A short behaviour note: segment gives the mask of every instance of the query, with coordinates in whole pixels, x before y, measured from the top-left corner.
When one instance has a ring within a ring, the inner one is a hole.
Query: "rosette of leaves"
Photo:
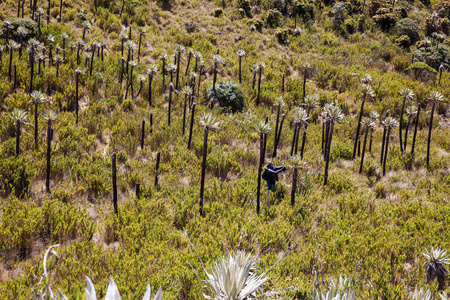
[[[227,257],[223,257],[215,263],[210,273],[205,269],[207,279],[202,281],[208,290],[208,294],[203,294],[205,298],[211,300],[224,299],[244,300],[253,298],[267,279],[265,272],[260,275],[256,274],[256,266],[259,260],[257,257],[243,251],[238,251],[231,254]]]
[[[445,279],[448,272],[446,268],[445,269],[445,264],[449,264],[450,262],[446,254],[447,252],[439,247],[435,248],[431,247],[430,251],[425,249],[425,253],[421,253],[429,260],[424,264],[426,272],[426,282],[427,284],[437,278],[438,284],[438,290],[443,290],[445,285]]]
[[[313,290],[313,300],[356,300],[356,295],[355,290],[351,289],[349,280],[347,278],[340,275],[337,281],[332,277],[330,282],[327,286],[327,290],[321,292],[319,288],[315,283]]]
[[[121,298],[117,285],[111,277],[109,283],[106,294],[105,300],[120,300]],[[85,289],[86,300],[97,300],[95,288],[90,278],[86,275],[86,283],[87,287]],[[151,296],[151,289],[150,284],[147,284],[146,291],[144,295],[143,300],[150,300]],[[161,286],[158,291],[153,300],[162,300],[162,291]]]
[[[409,299],[414,300],[430,300],[432,299],[432,295],[430,290],[423,290],[422,288],[418,290],[417,287],[416,287],[413,293],[412,291],[409,296]]]

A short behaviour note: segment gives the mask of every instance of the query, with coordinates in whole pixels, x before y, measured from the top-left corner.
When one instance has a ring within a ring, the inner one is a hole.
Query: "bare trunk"
[[[173,88],[169,87],[169,91],[168,104],[168,127],[170,127],[171,123],[171,112],[172,96],[172,89]]]
[[[165,88],[165,82],[166,70],[165,65],[166,61],[167,60],[163,59],[162,72],[163,76],[162,80],[163,88]]]
[[[298,127],[299,127],[297,123],[295,123],[294,126],[293,137],[291,146],[291,150],[290,155],[292,156],[294,155],[294,151],[297,138],[298,132]]]
[[[9,67],[8,75],[9,77],[10,82],[12,78],[12,65],[13,53],[13,49],[11,48],[9,50],[10,52]]]
[[[185,74],[185,76],[187,76],[189,69],[191,59],[192,55],[191,53],[188,54],[188,58]]]
[[[401,153],[403,153],[403,147],[402,136],[403,118],[405,102],[405,97],[402,97],[402,102],[400,118],[399,123],[399,140]]]
[[[186,118],[187,102],[187,98],[188,94],[185,94],[184,105],[183,110],[183,114],[182,131],[182,135],[186,134],[185,133],[185,124]]]
[[[34,49],[32,49],[32,51],[30,53],[30,83],[29,94],[30,92],[30,95],[33,90],[33,86],[34,68]]]
[[[47,13],[47,27],[48,27],[50,20],[50,14],[51,6],[51,2],[52,1],[48,0]]]
[[[63,21],[62,20],[62,12],[63,0],[60,0],[60,10],[58,23],[59,22]]]
[[[291,206],[294,206],[295,204],[295,199],[297,187],[298,169],[294,167],[292,171],[292,180],[291,197]]]
[[[34,106],[35,106],[34,113],[34,135],[35,145],[35,149],[38,149],[38,103],[36,102]]]
[[[138,50],[138,62],[140,62],[141,47],[142,35],[142,34],[139,35]]]
[[[200,69],[198,77],[198,83],[197,96],[199,100],[200,98],[200,91],[201,77],[203,69],[202,65],[201,67],[200,65]]]
[[[201,173],[201,177],[200,196],[200,206],[199,211],[201,216],[204,216],[203,205],[204,191],[204,187],[206,171],[206,167],[207,149],[208,129],[206,127],[204,130],[204,137],[202,155],[202,157],[203,155],[201,169],[202,167]]]
[[[158,186],[158,178],[159,180],[158,176],[159,174],[160,160],[161,152],[158,152],[157,155],[156,159],[155,174],[155,183],[154,181],[155,186]]]
[[[193,130],[195,111],[196,104],[195,103],[192,105],[191,112],[191,117],[190,126],[188,142],[187,148],[190,149],[191,149],[192,134]]]
[[[357,145],[359,139],[360,129],[363,112],[365,102],[365,98],[366,96],[363,92],[362,97],[361,106],[358,119],[357,129],[355,139],[353,152],[352,159],[354,159],[356,155]]]
[[[152,83],[153,76],[151,73],[148,78],[149,79],[148,88],[148,99],[149,105],[151,108],[152,104],[152,85],[151,87]]]
[[[181,57],[181,52],[178,52],[177,57],[177,68],[175,89],[178,90],[179,84],[180,63]]]
[[[241,74],[242,76],[241,71],[241,64],[242,58],[243,57],[239,56],[239,81],[240,85],[242,83],[242,79]]]
[[[412,145],[411,154],[414,154],[415,143],[416,141],[416,136],[418,127],[419,119],[420,109],[420,105],[419,103],[415,121],[415,125],[413,138]]]
[[[304,71],[303,86],[303,98],[302,100],[303,102],[306,96],[306,81],[307,69],[305,66]]]
[[[383,129],[382,145],[380,159],[380,164],[382,165],[384,161],[385,146],[387,129],[386,128],[385,126]]]
[[[261,84],[262,70],[263,69],[259,68],[258,84],[257,98],[256,105],[258,106],[260,102],[260,92]]]
[[[362,172],[363,166],[365,153],[367,138],[369,130],[369,127],[367,127],[366,130],[364,137],[363,146],[362,150],[360,166],[359,171],[360,175]]]
[[[20,152],[20,138],[21,128],[20,121],[16,120],[16,156],[17,158]]]
[[[141,137],[141,149],[144,149],[145,132],[145,120],[142,121]]]
[[[388,152],[389,141],[390,135],[391,127],[388,127],[387,130],[385,146],[385,150],[383,163],[383,176],[385,176],[387,156]]]
[[[117,198],[117,185],[116,178],[117,180],[116,171],[116,152],[113,152],[112,155],[112,176],[113,194],[113,198],[114,212],[117,216],[118,213]]]
[[[330,127],[326,145],[327,145],[326,156],[326,162],[324,176],[324,185],[327,185],[328,177],[328,172],[330,157],[330,151],[331,147],[332,137],[334,126],[334,122],[330,122]]]
[[[430,117],[429,130],[427,142],[427,167],[429,167],[429,162],[430,150],[431,138],[432,128],[433,118],[436,102],[433,102],[432,105],[431,115]]]
[[[278,130],[277,138],[275,143],[273,152],[272,156],[273,158],[277,156],[277,148],[280,140],[282,129],[283,124],[285,117],[286,114],[283,114],[280,122],[280,126]]]
[[[264,137],[263,133],[260,133],[260,155],[258,169],[257,189],[257,202],[256,211],[259,216],[260,210],[260,196],[261,184],[262,166],[264,162],[264,145],[263,143]]]
[[[51,167],[50,163],[51,159],[51,137],[52,133],[51,124],[51,120],[48,120],[47,133],[47,154],[46,159],[47,157],[46,174],[46,192],[49,193],[50,193],[50,175]]]
[[[407,142],[408,132],[410,124],[411,119],[411,115],[409,115],[408,118],[407,124],[405,130],[404,144],[404,148],[403,146],[405,152],[406,152]]]
[[[79,73],[76,72],[76,124],[78,124],[78,120],[79,104],[79,95],[78,91],[79,83]]]
[[[305,145],[306,143],[306,136],[308,125],[306,122],[305,126],[302,139],[301,152],[300,157],[301,155],[301,159],[303,159]],[[310,115],[311,108],[309,107],[308,106],[307,113],[308,118]]]
[[[213,90],[215,94],[215,88],[217,77],[217,64],[219,63],[215,62],[214,64],[213,77]]]
[[[278,131],[279,121],[280,115],[281,105],[278,105],[277,109],[276,122],[274,138],[274,148],[276,145]]]
[[[264,144],[264,155],[266,151],[267,141],[267,134],[268,133],[264,134],[264,142],[263,140]],[[268,124],[268,116],[265,116],[265,124]]]
[[[138,181],[136,184],[136,198],[139,199],[140,199],[140,184]]]

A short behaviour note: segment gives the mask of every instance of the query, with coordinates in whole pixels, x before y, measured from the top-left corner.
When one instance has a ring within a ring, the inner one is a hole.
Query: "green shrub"
[[[314,10],[315,6],[314,3],[308,2],[297,2],[297,3],[293,5],[296,5],[295,8],[297,15],[302,17],[303,21],[306,22],[310,20],[314,20]]]
[[[289,42],[289,41],[288,37],[290,33],[290,29],[276,29],[275,31],[275,35],[277,39],[277,41],[281,44],[288,44]]]
[[[332,11],[332,19],[333,25],[335,29],[339,29],[341,28],[341,24],[345,21],[347,14],[347,10],[344,2],[338,2],[333,6]]]
[[[358,28],[358,21],[352,18],[348,19],[347,18],[344,22],[345,31],[349,34],[351,34],[355,33]]]
[[[216,8],[214,11],[214,17],[218,18],[222,16],[223,14],[223,9],[221,8]]]
[[[352,152],[351,145],[340,141],[335,144],[337,145],[332,145],[330,155],[331,153],[331,158],[330,156],[331,161],[334,161],[340,159],[345,159],[347,160],[352,159]]]
[[[93,0],[94,7],[97,9],[98,7],[102,7],[108,9],[110,6],[111,1],[107,0]]]
[[[411,40],[409,36],[407,35],[402,35],[395,39],[395,43],[399,46],[404,48],[408,48],[411,44]]]
[[[266,26],[270,27],[271,28],[279,27],[281,26],[281,22],[282,16],[281,12],[275,9],[270,9],[267,13],[266,22]]]
[[[239,0],[237,1],[236,2],[236,6],[238,9],[242,9],[247,17],[252,19],[251,4],[249,0]]]
[[[421,62],[417,62],[412,64],[407,68],[406,67],[405,71],[411,71],[415,79],[420,79],[423,81],[427,81],[428,79],[432,79],[436,77],[437,72],[436,70],[425,63]]]
[[[408,67],[410,63],[410,59],[404,56],[395,56],[392,60],[392,62],[396,71],[399,72],[404,72],[404,70]]]
[[[12,192],[18,197],[24,197],[28,195],[30,191],[32,181],[37,173],[36,165],[30,162],[28,157],[24,157],[22,154],[17,157],[12,157],[14,156],[7,157],[7,153],[3,153],[1,158],[2,164],[0,164],[0,185],[4,191],[8,193]],[[8,140],[11,145],[10,149],[12,150],[13,146],[13,139]],[[6,149],[3,149],[4,152]]]
[[[257,17],[250,19],[247,22],[248,26],[254,26],[257,31],[261,32],[264,24],[262,20],[259,18],[255,18]]]
[[[423,47],[418,49],[414,54],[414,60],[425,63],[437,71],[442,63],[447,71],[450,67],[450,51],[444,46],[440,46],[437,50],[436,47]]]
[[[374,20],[379,27],[384,31],[388,31],[396,24],[397,20],[397,15],[389,9],[387,8],[379,8],[373,18]]]
[[[351,176],[349,176],[349,173],[342,171],[337,171],[333,173],[332,173],[330,177],[329,184],[329,188],[335,192],[336,193],[348,192],[354,190],[355,188],[351,179]]]
[[[405,36],[409,37],[410,40],[408,46],[415,43],[420,39],[420,35],[421,29],[417,22],[409,18],[405,18],[398,21],[395,26],[394,31],[398,36]]]
[[[164,10],[171,10],[173,5],[174,5],[174,1],[172,0],[157,0],[156,2],[158,6]]]
[[[213,89],[212,84],[208,90],[206,98],[210,101],[214,99],[217,100],[220,106],[229,109],[233,112],[242,111],[244,108],[244,96],[237,84],[232,81],[222,82],[216,83],[215,92]]]
[[[133,109],[133,105],[134,107],[133,101],[130,99],[125,99],[122,103],[122,109],[127,112],[132,111]]]

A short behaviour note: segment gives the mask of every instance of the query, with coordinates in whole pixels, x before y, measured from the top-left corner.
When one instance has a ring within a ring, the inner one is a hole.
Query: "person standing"
[[[267,186],[269,191],[272,191],[275,185],[278,180],[278,173],[282,172],[286,170],[286,166],[274,166],[273,161],[268,161],[270,162],[266,165],[265,170],[262,175],[262,178],[267,181]]]

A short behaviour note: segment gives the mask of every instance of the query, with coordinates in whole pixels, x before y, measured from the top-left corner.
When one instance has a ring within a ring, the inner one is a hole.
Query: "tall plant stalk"
[[[191,145],[193,129],[195,114],[195,109],[196,105],[194,102],[191,108],[191,116],[190,125],[188,141],[187,148],[189,150],[191,149]]]
[[[391,129],[397,126],[398,123],[396,119],[392,117],[387,117],[383,123],[386,129],[386,137],[384,150],[383,161],[383,176],[385,176],[386,172],[386,167],[387,157],[389,145],[389,141],[390,137]]]
[[[427,158],[426,156],[427,163],[427,167],[429,167],[430,148],[431,140],[432,127],[434,112],[437,101],[441,102],[445,99],[444,98],[441,93],[440,93],[436,91],[431,92],[431,93],[429,98],[432,104],[432,107],[430,115],[429,129],[427,143]]]
[[[57,116],[57,115],[53,110],[49,110],[44,115],[44,119],[48,120],[47,121],[47,147],[46,162],[47,160],[46,169],[46,192],[50,194],[50,190],[51,158],[51,143],[53,134],[53,130],[51,127],[52,125],[52,121],[56,120]]]
[[[365,101],[367,96],[371,97],[375,96],[374,92],[371,86],[367,84],[363,84],[362,87],[362,98],[360,110],[358,117],[358,121],[356,134],[355,139],[353,153],[352,158],[353,160],[356,156],[357,146],[359,138],[362,117],[364,113],[364,107]]]
[[[176,68],[176,80],[175,89],[178,90],[179,88],[179,81],[180,69],[181,53],[184,53],[186,49],[185,48],[185,47],[179,44],[178,44],[175,49],[176,57],[177,57]]]
[[[243,50],[241,49],[239,50],[238,50],[236,54],[238,55],[239,59],[239,70],[238,68],[239,81],[240,85],[242,82],[242,74],[241,69],[242,63],[242,59],[246,54],[247,53]]]
[[[261,85],[262,73],[266,66],[264,62],[259,62],[258,65],[258,81],[257,94],[256,105],[258,106],[260,102],[260,97]]]
[[[364,118],[362,121],[362,126],[365,132],[364,137],[362,151],[361,156],[361,160],[360,164],[359,173],[361,174],[362,172],[364,161],[366,146],[368,136],[369,132],[375,125],[375,124],[372,120],[368,118]]]
[[[146,74],[148,77],[148,101],[150,108],[152,105],[152,83],[153,79],[156,75],[158,71],[158,67],[156,65],[152,65],[146,70]]]
[[[403,153],[402,130],[403,126],[403,117],[406,100],[410,100],[413,99],[414,95],[414,93],[408,88],[404,88],[399,92],[402,97],[402,103],[400,116],[399,123],[399,140],[401,153]]]
[[[415,145],[417,132],[418,128],[419,118],[421,106],[421,103],[418,99],[417,106],[417,111],[415,120],[415,124],[413,137],[411,149],[411,154],[414,155]]]
[[[113,200],[114,212],[117,216],[118,212],[118,208],[117,201],[118,200],[117,195],[117,179],[116,170],[117,172],[116,163],[116,152],[113,152],[112,155],[112,177],[113,195]]]
[[[324,106],[322,114],[325,121],[330,126],[326,126],[330,129],[327,130],[325,144],[325,162],[324,181],[324,185],[327,185],[328,179],[328,173],[330,157],[332,138],[334,130],[335,123],[339,123],[344,116],[341,109],[337,106],[332,103]]]
[[[260,210],[260,198],[261,184],[261,180],[262,170],[265,158],[264,140],[264,136],[269,133],[270,129],[270,128],[269,124],[264,121],[258,121],[254,126],[254,127],[260,138],[260,151],[258,168],[257,187],[257,202],[256,211],[259,216]]]
[[[311,111],[312,110],[318,107],[317,97],[312,95],[307,95],[304,99],[305,103],[304,104],[306,108],[306,115],[309,119]],[[306,144],[306,139],[307,129],[309,124],[307,123],[306,122],[305,126],[302,139],[302,143],[301,147],[300,158],[303,159],[305,146]]]
[[[38,149],[38,106],[39,104],[44,102],[46,98],[44,94],[45,93],[43,93],[39,91],[33,91],[30,95],[31,98],[30,102],[34,104],[34,133],[35,149]]]
[[[217,131],[219,128],[219,124],[214,116],[210,113],[206,113],[201,116],[200,120],[200,124],[204,127],[204,135],[202,153],[201,177],[200,190],[200,197],[199,212],[201,216],[204,216],[203,202],[204,200],[204,189],[206,170],[207,148],[209,131]]]

